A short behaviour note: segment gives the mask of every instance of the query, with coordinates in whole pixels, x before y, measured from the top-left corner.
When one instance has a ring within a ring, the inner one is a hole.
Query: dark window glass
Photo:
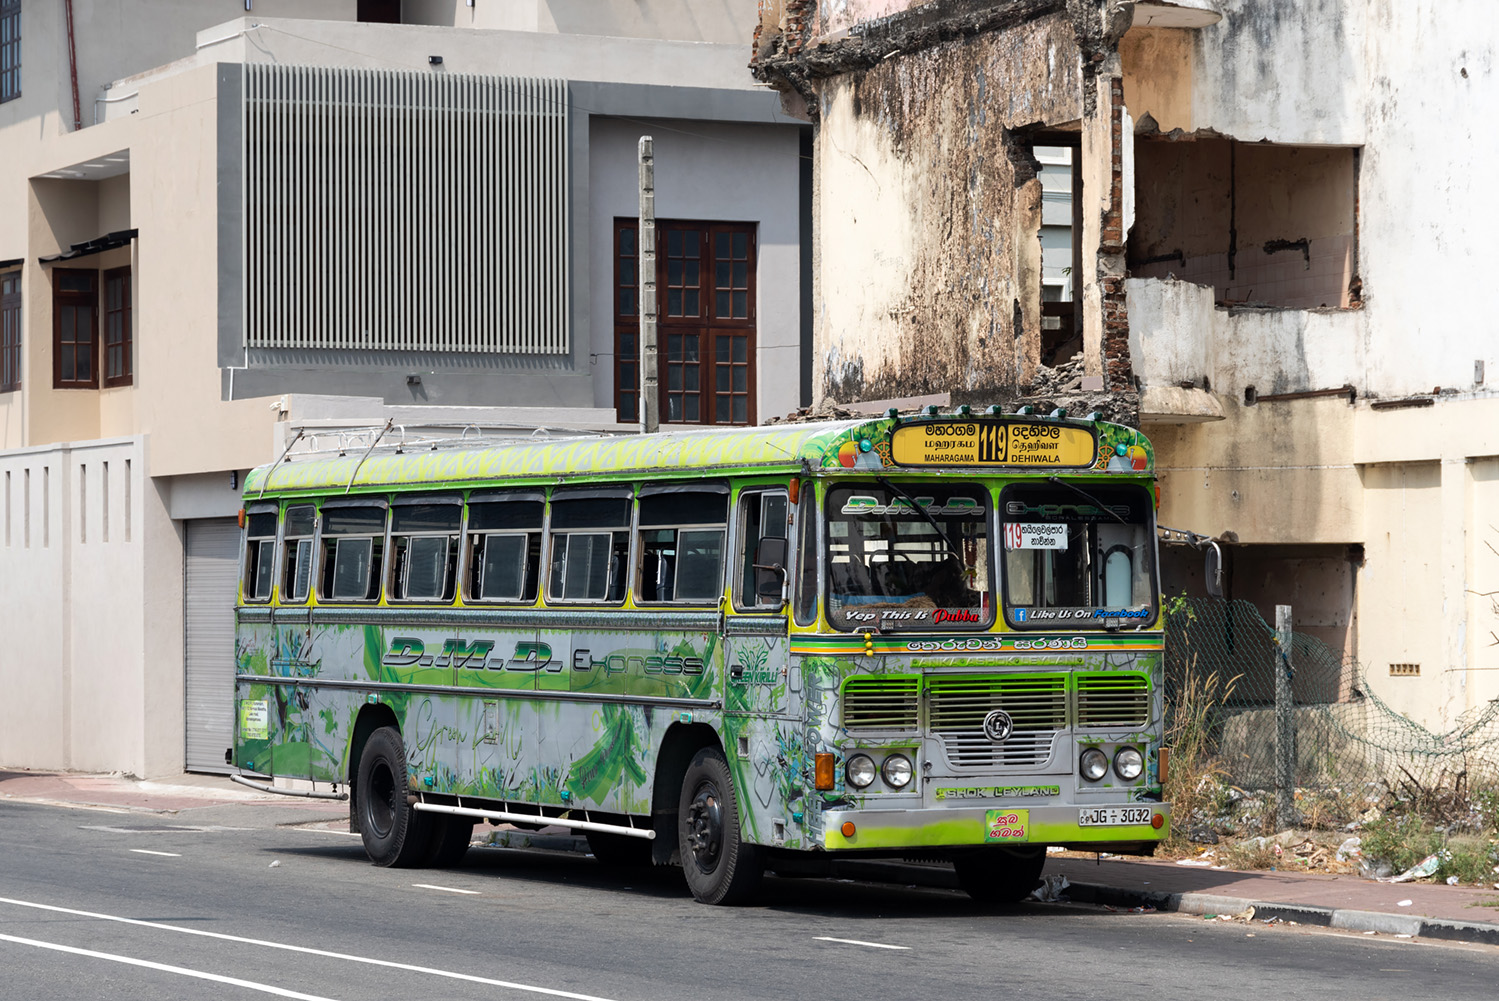
[[[511,501],[507,502],[474,502],[469,505],[469,530],[482,531],[540,529],[542,525],[543,505],[541,501]]]
[[[383,534],[385,517],[385,509],[377,508],[328,508],[324,510],[324,535]]]
[[[459,531],[462,509],[460,504],[425,504],[397,505],[392,507],[392,533],[433,532],[455,532]]]
[[[130,385],[133,381],[133,347],[131,291],[131,270],[127,267],[109,270],[104,273],[104,383],[107,387]]]
[[[604,528],[625,527],[629,525],[629,500],[625,498],[605,498],[561,499],[554,497],[552,504],[552,527],[554,531],[577,528]]]
[[[663,423],[755,423],[754,320],[755,245],[754,224],[657,221],[658,355],[658,408]],[[622,422],[639,421],[639,321],[635,291],[638,285],[636,220],[616,219],[616,241],[615,398],[617,418]],[[739,367],[720,376],[709,368],[720,365]]]
[[[0,0],[0,103],[18,98],[21,93],[20,79],[21,57],[21,0]]]
[[[54,388],[97,388],[99,384],[95,362],[97,301],[97,271],[58,269],[53,270],[54,340]]]
[[[14,391],[21,387],[22,342],[21,274],[18,270],[0,275],[0,392]]]

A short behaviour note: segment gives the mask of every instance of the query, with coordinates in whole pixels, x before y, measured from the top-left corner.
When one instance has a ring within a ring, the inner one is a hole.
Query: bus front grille
[[[1054,733],[1066,726],[1067,704],[1067,674],[1016,676],[981,676],[930,678],[928,684],[928,716],[930,731],[941,741],[949,763],[958,768],[1033,767],[1045,764],[1050,759]],[[983,731],[984,718],[995,709],[1008,713],[1014,728],[1010,737],[1001,743],[990,740]]]
[[[1144,674],[1109,673],[1078,675],[1077,680],[1077,723],[1083,727],[1137,728],[1148,725],[1150,713],[1150,697],[1148,679]]]
[[[848,729],[882,729],[915,728],[919,724],[920,676],[912,676],[850,678],[844,683],[842,701],[843,726]]]

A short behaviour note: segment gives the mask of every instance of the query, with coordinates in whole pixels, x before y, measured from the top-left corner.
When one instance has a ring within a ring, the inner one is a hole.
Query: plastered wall
[[[819,399],[881,399],[949,390],[958,398],[993,397],[1017,383],[1027,358],[1037,354],[1039,336],[1041,188],[1020,129],[1073,122],[1082,116],[1077,50],[1070,22],[1059,16],[889,60],[869,70],[829,79],[822,87],[822,116],[816,151],[818,296],[815,348]]]

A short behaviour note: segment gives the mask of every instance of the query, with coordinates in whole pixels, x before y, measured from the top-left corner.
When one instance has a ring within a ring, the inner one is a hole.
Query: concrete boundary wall
[[[182,751],[181,638],[181,596],[180,544],[162,498],[146,473],[147,441],[145,435],[17,450],[0,454],[0,606],[6,610],[7,636],[0,653],[0,765],[124,772],[142,776],[180,771]]]

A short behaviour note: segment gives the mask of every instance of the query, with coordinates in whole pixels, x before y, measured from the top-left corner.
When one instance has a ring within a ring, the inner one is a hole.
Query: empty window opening
[[[1296,309],[1345,308],[1357,305],[1357,249],[1356,243],[1357,149],[1344,147],[1271,145],[1210,138],[1187,141],[1139,140],[1136,145],[1137,216],[1128,241],[1128,266],[1133,277],[1175,278],[1213,287],[1219,306],[1254,306]]]
[[[1041,260],[1041,360],[1049,366],[1061,365],[1081,351],[1081,310],[1076,306],[1081,297],[1078,290],[1081,273],[1081,174],[1075,145],[1047,145],[1038,143],[1033,148],[1041,190],[1041,219],[1039,233]]]

